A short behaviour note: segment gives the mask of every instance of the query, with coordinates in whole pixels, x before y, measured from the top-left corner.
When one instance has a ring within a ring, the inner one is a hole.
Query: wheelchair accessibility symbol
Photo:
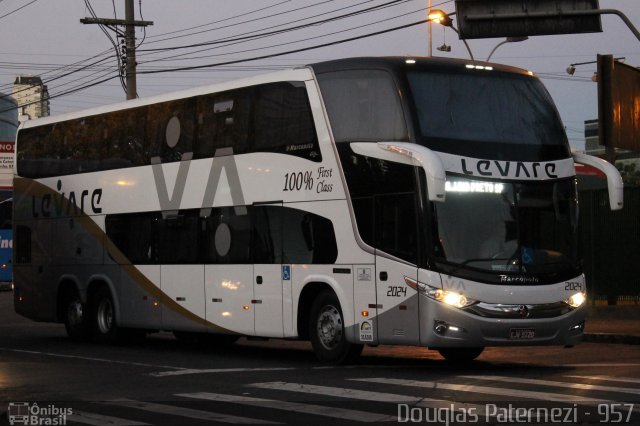
[[[291,278],[291,266],[289,265],[283,265],[282,268],[282,280],[285,281],[289,281]]]

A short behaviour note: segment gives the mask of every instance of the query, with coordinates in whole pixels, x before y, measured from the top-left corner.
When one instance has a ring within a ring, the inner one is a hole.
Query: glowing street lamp
[[[429,21],[437,23],[446,27],[452,27],[453,22],[450,16],[441,10],[435,9],[429,13],[428,18]]]
[[[453,21],[450,15],[439,9],[432,9],[428,15],[428,22],[433,22],[450,28],[459,35],[459,31],[453,26]],[[470,48],[468,44],[465,39],[461,39],[465,45],[472,60],[475,60]],[[446,50],[450,52],[450,49]]]

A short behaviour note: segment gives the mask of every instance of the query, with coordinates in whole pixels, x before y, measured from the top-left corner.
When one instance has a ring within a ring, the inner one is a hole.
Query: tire
[[[80,297],[76,291],[69,291],[63,296],[62,303],[62,310],[64,317],[64,321],[65,329],[69,338],[78,341],[84,341],[88,339],[91,333],[87,316],[87,306],[83,304]]]
[[[442,348],[437,351],[448,361],[461,363],[466,362],[470,362],[476,359],[483,351],[485,347],[473,347],[469,348]]]
[[[342,311],[337,296],[331,291],[324,291],[317,296],[311,307],[309,321],[309,335],[315,354],[319,361],[327,363],[339,364],[353,361],[358,358],[364,346],[360,344],[353,344],[347,341],[345,331]]]
[[[96,341],[102,343],[113,343],[117,341],[118,337],[118,329],[114,302],[110,292],[107,287],[102,287],[97,291],[92,299],[91,307],[93,336]]]

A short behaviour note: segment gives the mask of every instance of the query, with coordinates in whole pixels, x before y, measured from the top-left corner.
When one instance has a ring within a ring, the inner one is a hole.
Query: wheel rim
[[[75,327],[80,326],[83,322],[83,308],[81,303],[77,298],[68,304],[67,309],[67,322],[70,326]]]
[[[335,307],[330,305],[322,308],[321,312],[319,313],[316,326],[317,330],[317,334],[320,342],[325,349],[332,350],[336,348],[341,343],[343,336],[343,323],[340,311]]]
[[[97,323],[99,330],[102,334],[107,334],[111,331],[113,324],[113,308],[112,304],[110,300],[105,298],[100,301],[97,312]]]

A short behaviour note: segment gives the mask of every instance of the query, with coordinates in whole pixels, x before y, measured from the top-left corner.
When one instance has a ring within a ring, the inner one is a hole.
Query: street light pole
[[[495,46],[485,61],[489,62],[491,57],[496,50],[501,46],[508,43],[524,41],[528,39],[528,36],[525,36],[521,37],[508,37],[503,41]]]
[[[432,26],[432,20],[428,20],[428,38],[429,42],[428,51],[428,56],[431,57],[432,55]],[[428,16],[431,12],[432,0],[428,0],[428,12],[427,10]]]

